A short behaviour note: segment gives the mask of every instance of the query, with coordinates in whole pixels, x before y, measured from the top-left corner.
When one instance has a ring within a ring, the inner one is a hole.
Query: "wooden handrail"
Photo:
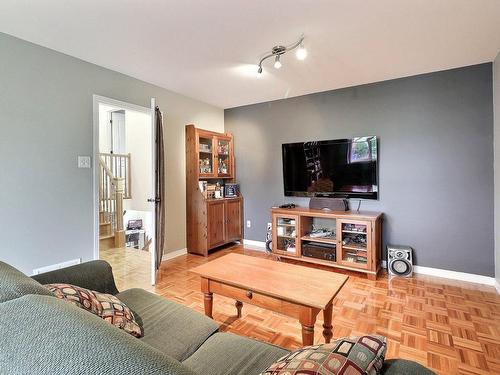
[[[99,155],[101,160],[105,164],[108,169],[108,172],[115,178],[125,178],[124,193],[124,198],[129,200],[132,196],[131,165],[131,154],[100,153]]]
[[[103,160],[102,157],[99,157],[99,163],[102,168],[106,174],[109,179],[113,181],[114,179],[113,173],[112,173],[110,169]]]

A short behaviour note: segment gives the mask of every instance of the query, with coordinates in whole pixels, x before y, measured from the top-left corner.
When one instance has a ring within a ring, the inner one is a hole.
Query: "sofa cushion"
[[[435,375],[435,373],[423,366],[416,362],[408,360],[400,359],[391,359],[385,361],[381,373],[383,375],[398,375],[402,374],[409,375]]]
[[[28,295],[0,304],[0,349],[0,369],[2,374],[17,375],[31,374],[44,375],[104,375],[127,374],[169,375],[195,375],[190,369],[180,363],[121,330],[115,328],[96,316],[68,303],[53,297],[36,295]]]
[[[181,361],[188,357],[199,348],[208,337],[218,330],[219,326],[211,319],[191,309],[141,289],[130,289],[118,294],[117,297],[133,310],[136,315],[142,322],[143,332],[144,336],[141,339],[153,347],[174,358]]]
[[[31,294],[46,295],[51,296],[50,291],[43,287],[41,284],[27,276],[15,268],[5,263],[0,261],[0,303],[20,297],[24,295]]]
[[[268,344],[262,342],[228,333],[217,333],[212,336],[191,356],[182,363],[200,375],[254,375],[258,374],[280,358],[289,353],[289,352],[281,348]]]
[[[101,293],[69,284],[50,284],[44,285],[58,298],[67,301],[96,315],[113,325],[136,337],[142,337],[142,328],[136,321],[133,313],[127,305],[111,294]]]

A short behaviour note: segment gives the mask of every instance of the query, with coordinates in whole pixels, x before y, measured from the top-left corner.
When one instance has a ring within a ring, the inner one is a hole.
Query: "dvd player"
[[[308,242],[302,245],[302,255],[307,257],[325,260],[332,261],[336,261],[336,244],[328,244]]]

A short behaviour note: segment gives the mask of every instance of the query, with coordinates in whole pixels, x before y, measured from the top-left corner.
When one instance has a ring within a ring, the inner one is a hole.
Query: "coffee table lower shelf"
[[[318,314],[323,311],[323,334],[326,343],[329,343],[332,337],[332,312],[333,314],[332,300],[323,310],[315,307],[308,306],[284,300],[278,296],[274,296],[256,292],[251,290],[203,277],[201,279],[201,289],[204,295],[204,307],[206,316],[213,318],[213,294],[215,294],[235,299],[235,306],[237,310],[237,315],[240,319],[243,302],[251,304],[298,319],[302,327],[302,342],[304,346],[313,345],[314,341],[314,327]]]

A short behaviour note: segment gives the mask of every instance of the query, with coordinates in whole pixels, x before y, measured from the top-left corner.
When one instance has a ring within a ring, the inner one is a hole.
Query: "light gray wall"
[[[124,75],[0,33],[0,227],[2,231],[0,246],[0,259],[10,263],[29,273],[35,268],[78,258],[87,261],[93,258],[93,218],[92,169],[76,169],[77,155],[92,155],[93,93],[147,107],[150,107],[150,97],[157,97],[157,103],[165,114],[167,214],[166,252],[185,248],[185,171],[184,126],[190,122],[211,130],[224,131],[223,110]]]
[[[500,53],[499,53],[493,63],[493,90],[494,112],[494,173],[494,192],[495,198],[494,202],[495,212],[494,214],[495,218],[495,274],[498,292],[500,293]]]
[[[225,130],[234,133],[238,181],[245,199],[245,220],[252,220],[252,228],[245,228],[245,239],[264,241],[266,224],[270,220],[269,209],[272,205],[293,201],[307,205],[308,199],[285,199],[283,192],[281,154],[281,143],[314,140],[324,140],[376,134],[380,139],[379,152],[379,201],[363,201],[362,209],[381,211],[385,214],[383,237],[384,248],[387,243],[411,245],[415,251],[417,265],[490,276],[494,275],[493,182],[493,119],[492,96],[492,63],[349,88],[225,110]]]

